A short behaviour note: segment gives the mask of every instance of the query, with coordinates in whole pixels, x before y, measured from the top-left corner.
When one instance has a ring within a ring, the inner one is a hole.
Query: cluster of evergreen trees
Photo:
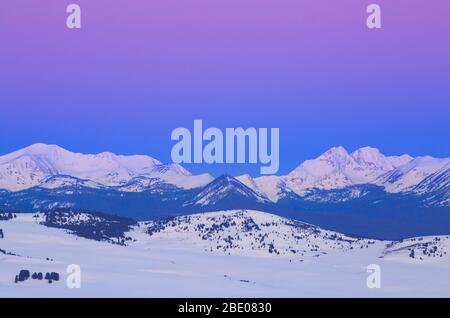
[[[131,237],[125,236],[125,233],[129,231],[133,225],[137,225],[136,221],[126,218],[95,212],[83,210],[74,210],[61,208],[48,211],[45,212],[45,220],[40,224],[50,227],[66,229],[78,236],[99,241],[107,241],[114,244],[125,245],[127,241],[132,241]]]
[[[15,276],[15,283],[22,282],[23,282],[31,278],[31,279],[36,280],[43,280],[43,279],[47,280],[50,285],[53,281],[59,281],[60,277],[59,273],[53,272],[47,272],[44,277],[43,272],[34,272],[31,276],[29,270],[26,270],[22,269],[24,270],[20,270],[19,274]]]
[[[0,221],[6,221],[12,219],[16,217],[16,215],[10,212],[0,212]]]
[[[28,280],[30,277],[30,271],[28,270],[20,270],[19,274],[15,276],[15,283],[22,282]]]

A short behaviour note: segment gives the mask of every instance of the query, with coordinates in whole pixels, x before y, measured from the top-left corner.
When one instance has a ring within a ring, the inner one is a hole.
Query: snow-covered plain
[[[81,238],[62,229],[50,228],[40,224],[44,215],[17,214],[17,218],[0,222],[4,237],[0,240],[0,281],[0,297],[319,297],[450,297],[450,241],[448,237],[428,237],[392,242],[353,238],[303,223],[256,211],[223,211],[182,217],[160,222],[141,222],[126,234],[134,239],[125,246]],[[62,280],[49,284],[45,281],[29,280],[15,284],[14,278],[22,268],[38,272],[59,272]],[[82,286],[79,290],[66,288],[66,267],[70,264],[81,265]],[[369,289],[366,284],[368,264],[378,264],[381,269],[381,289]],[[415,249],[415,258],[410,257],[411,249]]]

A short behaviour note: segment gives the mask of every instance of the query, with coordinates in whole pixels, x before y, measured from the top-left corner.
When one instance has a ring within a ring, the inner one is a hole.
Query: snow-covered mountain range
[[[374,184],[384,187],[387,192],[401,192],[416,191],[421,193],[445,188],[449,192],[449,184],[450,158],[439,159],[428,156],[414,158],[408,155],[394,156],[385,156],[377,148],[365,147],[361,148],[350,154],[342,147],[333,147],[315,159],[304,162],[286,176],[265,176],[253,179],[245,174],[236,178],[255,191],[263,194],[275,202],[287,193],[292,192],[302,196],[312,189],[320,189],[324,190],[341,189],[348,186],[364,184]],[[441,203],[446,204],[450,203],[448,198]]]
[[[67,207],[100,211],[143,220],[178,215],[233,209],[247,209],[264,211],[313,223],[333,230],[376,238],[393,239],[422,235],[449,234],[450,227],[450,158],[412,157],[407,155],[395,156],[385,156],[376,148],[365,147],[349,153],[342,147],[333,147],[315,159],[305,161],[285,176],[266,176],[254,178],[248,175],[236,177],[225,175],[213,179],[209,174],[193,175],[178,164],[164,164],[150,156],[125,156],[106,153],[91,155],[73,153],[54,145],[36,144],[0,157],[0,210],[13,210],[34,212],[61,207]]]
[[[48,145],[39,143],[0,157],[0,189],[5,189],[11,191],[18,191],[38,186],[46,188],[52,188],[79,182],[86,186],[93,187],[120,187],[125,191],[140,191],[142,183],[148,186],[154,182],[159,181],[175,185],[182,188],[194,188],[204,185],[213,179],[209,174],[199,175],[193,175],[178,164],[163,164],[159,161],[151,157],[143,155],[126,156],[105,152],[97,154],[88,154],[74,153],[55,145]]]
[[[194,175],[178,164],[164,164],[149,156],[142,155],[126,156],[105,152],[97,154],[89,154],[73,153],[58,146],[39,143],[0,157],[0,189],[11,191],[19,191],[34,187],[53,188],[75,184],[93,188],[112,187],[122,191],[136,192],[143,191],[156,184],[163,183],[170,184],[180,188],[189,189],[205,186],[214,179],[208,174]],[[424,191],[441,189],[448,187],[449,181],[450,158],[439,159],[428,156],[414,158],[408,155],[394,156],[385,156],[377,148],[363,147],[349,154],[343,147],[333,147],[315,159],[305,161],[286,176],[265,176],[253,178],[248,175],[243,175],[236,178],[256,193],[275,202],[286,192],[293,192],[302,196],[311,189],[338,189],[357,184],[373,184],[383,186],[387,192]]]

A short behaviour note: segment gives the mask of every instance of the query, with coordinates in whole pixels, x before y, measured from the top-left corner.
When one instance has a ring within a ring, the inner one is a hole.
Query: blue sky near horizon
[[[72,151],[91,153],[110,151],[121,154],[148,154],[164,162],[170,162],[171,132],[176,127],[192,128],[194,119],[202,119],[205,127],[280,127],[280,175],[289,172],[306,159],[314,158],[333,146],[342,145],[350,152],[367,145],[378,148],[387,155],[431,155],[437,157],[449,157],[450,118],[450,2],[438,0],[430,4],[418,0],[380,1],[383,25],[381,30],[367,30],[364,1],[284,0],[277,1],[233,0],[177,2],[171,0],[133,1],[79,0],[83,14],[82,30],[68,30],[65,26],[65,4],[59,1],[43,0],[38,8],[29,0],[19,1],[5,0],[0,7],[0,110],[0,154],[5,154],[36,142],[53,143]],[[259,165],[190,165],[183,165],[194,173],[207,172],[217,175],[222,173],[259,175]]]

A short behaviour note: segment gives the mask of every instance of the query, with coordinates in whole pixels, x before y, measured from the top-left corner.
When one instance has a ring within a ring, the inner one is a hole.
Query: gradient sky
[[[376,147],[386,154],[450,156],[450,2],[446,0],[370,0],[270,0],[38,0],[1,0],[0,9],[0,155],[36,142],[55,143],[70,150],[84,152],[110,151],[126,154],[147,154],[165,162],[170,161],[170,133],[176,126],[192,127],[194,119],[202,119],[205,126],[228,127],[280,127],[280,173],[287,173],[305,159],[313,158],[332,146],[341,145],[352,151],[367,144]],[[244,172],[259,173],[259,165],[185,165],[192,172],[230,173],[236,175]],[[369,30],[366,26],[366,6],[374,1],[382,7],[382,30]],[[66,29],[66,6],[74,1],[82,7],[82,30]]]

